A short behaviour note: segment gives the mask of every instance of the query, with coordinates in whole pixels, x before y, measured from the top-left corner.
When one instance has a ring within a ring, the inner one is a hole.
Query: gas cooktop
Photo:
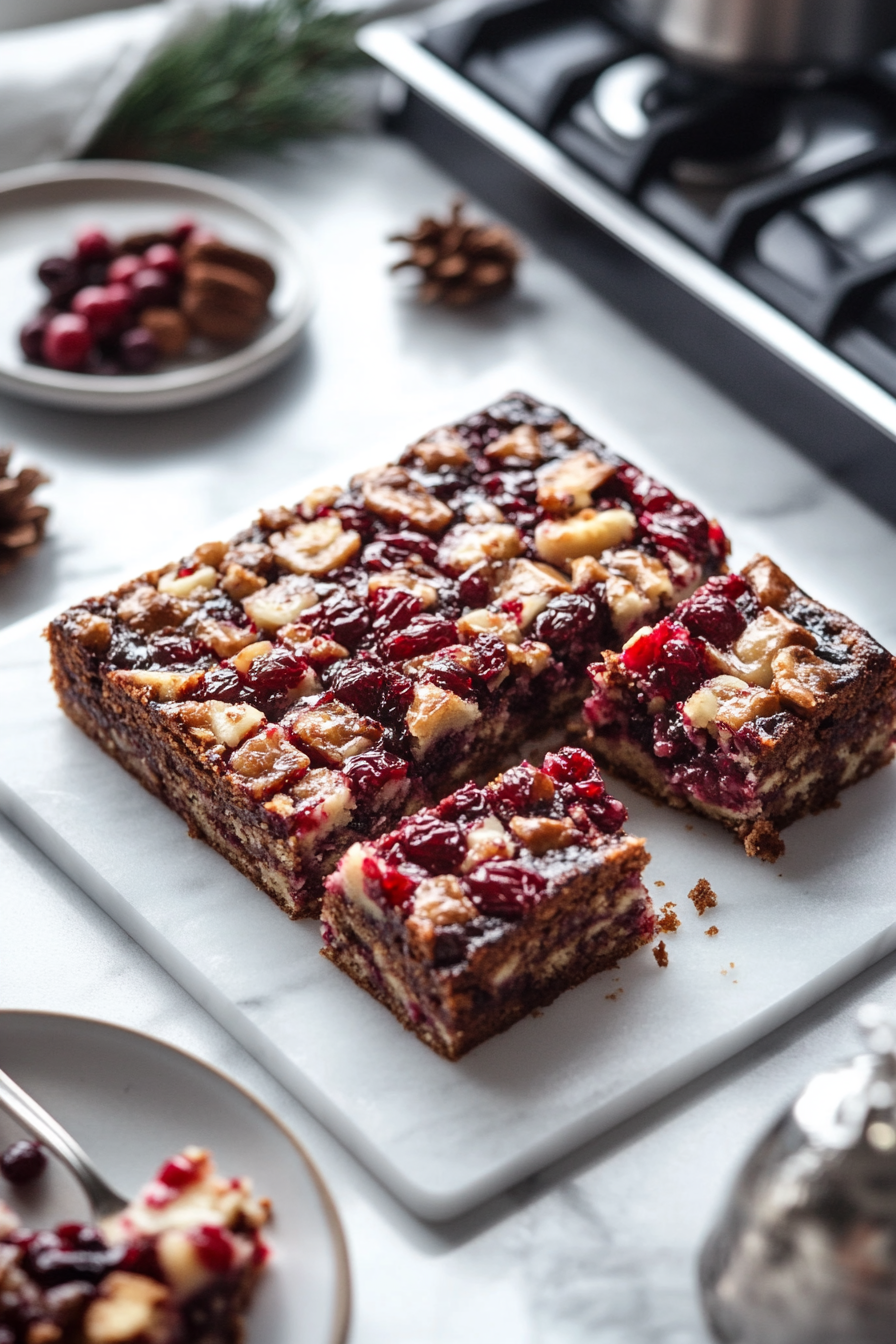
[[[890,517],[896,519],[896,52],[884,54],[859,75],[829,83],[808,77],[786,88],[740,85],[679,67],[636,41],[613,17],[612,0],[497,0],[484,6],[454,5],[371,25],[361,32],[361,45],[400,81],[389,92],[389,120],[481,197],[522,227],[652,332]]]

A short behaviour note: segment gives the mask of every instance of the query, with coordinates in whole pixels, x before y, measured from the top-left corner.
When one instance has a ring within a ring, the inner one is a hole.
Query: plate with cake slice
[[[129,1202],[121,1212],[95,1223],[84,1193],[64,1167],[27,1143],[15,1123],[0,1111],[0,1263],[5,1270],[0,1329],[2,1339],[39,1338],[59,1344],[120,1344],[147,1337],[159,1344],[234,1344],[342,1344],[348,1327],[349,1285],[346,1251],[338,1217],[321,1177],[295,1138],[259,1102],[219,1072],[161,1041],[111,1024],[55,1014],[0,1012],[1,1066],[73,1134],[108,1180]]]

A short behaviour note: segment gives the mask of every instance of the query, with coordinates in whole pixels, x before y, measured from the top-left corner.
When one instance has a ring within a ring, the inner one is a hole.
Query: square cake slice
[[[352,842],[389,831],[404,814],[476,776],[488,778],[525,739],[563,727],[588,692],[587,665],[725,567],[728,543],[719,525],[574,425],[560,410],[515,393],[461,422],[432,432],[406,450],[399,463],[367,470],[342,486],[315,490],[294,507],[263,511],[251,527],[228,542],[205,542],[189,555],[64,612],[49,627],[54,682],[65,713],[293,917],[318,915],[324,878]]]
[[[771,559],[758,555],[738,574],[713,577],[651,630],[645,627],[628,641],[621,653],[607,652],[590,670],[595,692],[585,705],[590,745],[602,762],[655,796],[720,820],[743,840],[748,853],[773,862],[785,852],[779,829],[833,803],[840,790],[890,761],[896,729],[896,660],[855,622],[806,595]]]
[[[653,937],[656,916],[640,875],[649,858],[643,840],[624,834],[625,808],[607,793],[591,756],[581,749],[565,748],[546,757],[541,770],[524,761],[482,788],[470,783],[434,807],[404,820],[389,836],[352,846],[327,882],[322,912],[323,954],[394,1013],[400,1022],[434,1050],[452,1061],[599,971],[615,965]]]

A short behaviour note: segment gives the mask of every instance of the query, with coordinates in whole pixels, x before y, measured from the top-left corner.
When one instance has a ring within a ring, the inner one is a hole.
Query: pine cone
[[[31,494],[39,486],[48,482],[49,478],[36,468],[25,467],[15,476],[8,475],[8,466],[12,453],[12,448],[0,449],[0,574],[8,573],[18,559],[35,551],[42,540],[49,509],[31,502]]]
[[[393,272],[409,266],[418,268],[423,273],[417,293],[420,301],[426,303],[441,301],[453,306],[463,306],[502,295],[512,286],[516,266],[521,256],[520,248],[511,230],[499,225],[474,225],[463,220],[463,200],[457,200],[447,221],[424,217],[413,234],[395,235],[388,241],[409,243],[411,255],[392,266]]]

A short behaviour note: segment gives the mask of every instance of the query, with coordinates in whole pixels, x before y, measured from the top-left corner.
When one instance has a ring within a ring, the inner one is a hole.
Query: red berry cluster
[[[148,309],[176,309],[182,280],[181,248],[196,232],[194,221],[184,220],[175,225],[163,239],[141,247],[131,241],[126,248],[115,244],[106,233],[93,227],[78,234],[74,255],[48,257],[39,264],[38,277],[48,291],[49,301],[20,330],[20,345],[27,359],[56,369],[101,375],[148,372],[158,361],[162,353],[156,336],[140,319]]]

